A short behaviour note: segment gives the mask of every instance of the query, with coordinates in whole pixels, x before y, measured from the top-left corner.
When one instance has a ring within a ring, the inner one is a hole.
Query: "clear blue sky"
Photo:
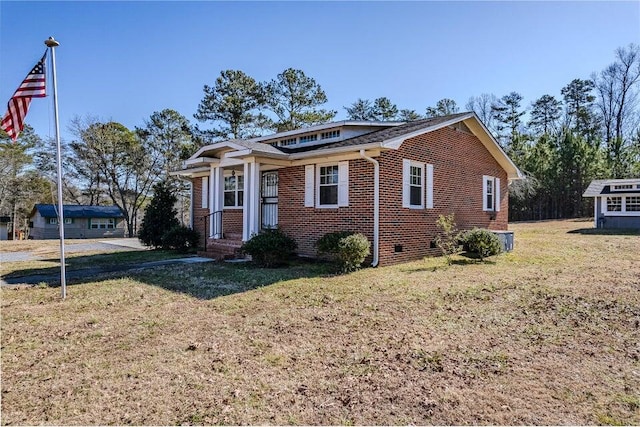
[[[60,120],[63,139],[70,137],[67,127],[72,116],[92,114],[106,120],[111,119],[130,127],[140,126],[153,112],[172,107],[195,123],[193,115],[203,95],[203,84],[212,85],[222,69],[240,69],[260,81],[269,80],[288,67],[299,68],[320,83],[330,100],[326,107],[339,111],[336,119],[347,118],[344,108],[359,98],[388,97],[401,108],[415,109],[420,113],[443,97],[453,98],[462,109],[470,96],[487,92],[500,96],[515,90],[522,94],[527,105],[545,93],[559,96],[561,88],[575,78],[586,78],[613,62],[615,48],[640,42],[640,2],[198,2],[14,2],[0,1],[0,105],[4,115],[5,103],[45,50],[43,42],[50,34],[60,41],[57,56]],[[53,136],[53,109],[50,102],[35,98],[27,120],[42,137]]]

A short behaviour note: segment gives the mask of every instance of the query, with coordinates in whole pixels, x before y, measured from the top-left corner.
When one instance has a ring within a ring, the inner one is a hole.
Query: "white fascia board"
[[[229,158],[243,157],[250,156],[260,156],[265,158],[286,159],[290,156],[285,153],[271,153],[257,150],[249,149],[242,150],[226,153],[224,157]]]
[[[190,158],[183,162],[184,166],[189,166],[205,164],[212,164],[219,163],[220,159],[216,158],[206,157],[198,157],[196,158]]]
[[[236,150],[242,150],[246,148],[230,141],[224,141],[222,142],[216,143],[204,146],[199,149],[196,153],[191,156],[188,160],[195,159],[201,156],[206,152],[218,150],[225,148]]]
[[[208,175],[210,171],[210,166],[200,167],[173,171],[169,172],[169,176],[174,176],[181,177],[179,176],[188,177],[194,177],[199,175],[204,174]]]
[[[289,155],[289,159],[294,160],[310,158],[317,157],[325,157],[329,155],[339,154],[347,152],[354,152],[358,153],[362,150],[378,149],[382,147],[380,142],[375,142],[377,143],[372,143],[348,146],[345,146],[327,149],[319,150],[314,150],[306,152],[300,153],[293,153]]]

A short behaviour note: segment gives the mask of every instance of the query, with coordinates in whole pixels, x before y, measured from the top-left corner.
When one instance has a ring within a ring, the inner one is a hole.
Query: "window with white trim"
[[[640,196],[627,196],[625,202],[625,208],[627,212],[640,212]]]
[[[403,207],[412,209],[433,208],[433,165],[414,161],[403,158]]]
[[[338,165],[332,165],[330,166],[320,166],[319,168],[318,199],[318,206],[338,206]]]
[[[224,176],[224,207],[243,207],[243,194],[244,182],[243,175],[230,176]]]
[[[114,229],[115,227],[115,222],[114,218],[92,218],[89,220],[90,228],[93,229]]]
[[[49,223],[50,225],[54,225],[58,224],[58,219],[56,218],[49,218]]]
[[[336,208],[349,206],[349,161],[341,161],[339,162],[330,164],[310,165],[305,166],[305,186],[304,207],[329,208]]]
[[[418,165],[412,164],[410,167],[410,171],[409,175],[410,181],[409,183],[410,187],[410,207],[414,207],[423,208],[423,174],[424,168],[422,164]]]
[[[607,208],[607,212],[621,212],[622,210],[622,197],[620,196],[612,196],[607,198],[606,204]]]
[[[483,199],[483,211],[496,212],[500,211],[500,204],[501,200],[500,193],[500,178],[495,177],[491,176],[483,175],[483,191],[482,195]]]
[[[612,191],[617,191],[632,190],[633,188],[633,184],[620,184],[616,185],[613,185],[612,187]]]

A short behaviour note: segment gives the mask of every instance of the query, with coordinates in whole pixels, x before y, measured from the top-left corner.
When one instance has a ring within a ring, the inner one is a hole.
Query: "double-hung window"
[[[243,207],[243,194],[244,182],[243,175],[235,175],[230,176],[224,176],[224,207]]]
[[[483,199],[483,211],[490,211],[495,212],[500,211],[500,203],[501,199],[500,194],[500,178],[484,175],[483,178],[483,191],[482,195]]]
[[[318,204],[321,206],[338,206],[338,165],[333,165],[329,166],[319,166],[319,185],[318,189],[319,195],[319,199]]]
[[[433,165],[405,159],[403,161],[403,207],[412,209],[433,208]]]
[[[340,162],[328,164],[310,165],[305,165],[305,184],[304,207],[329,208],[336,208],[349,206],[349,161],[340,161]]]

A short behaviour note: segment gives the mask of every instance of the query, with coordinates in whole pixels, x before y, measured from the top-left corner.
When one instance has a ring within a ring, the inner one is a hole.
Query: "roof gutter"
[[[360,157],[374,164],[374,213],[373,236],[373,254],[372,267],[377,267],[379,262],[379,213],[380,209],[379,200],[379,162],[365,154],[365,149],[360,149]]]

